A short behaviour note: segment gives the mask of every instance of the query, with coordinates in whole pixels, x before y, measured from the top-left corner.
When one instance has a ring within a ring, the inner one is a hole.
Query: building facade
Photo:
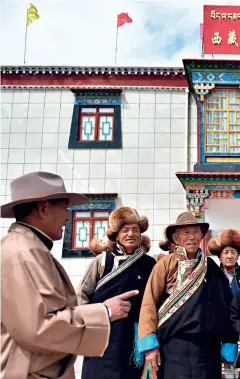
[[[200,219],[210,222],[211,228],[208,238],[226,227],[240,229],[240,74],[240,62],[198,60],[184,60],[183,68],[80,67],[2,67],[1,126],[1,204],[10,200],[9,184],[11,180],[25,173],[36,170],[48,171],[62,175],[68,191],[85,193],[89,199],[89,205],[70,208],[70,220],[66,227],[64,239],[54,244],[53,255],[62,263],[76,288],[93,256],[89,249],[89,241],[94,236],[102,237],[108,226],[108,216],[111,211],[121,205],[133,207],[149,218],[150,227],[148,233],[151,239],[151,255],[159,255],[158,241],[163,237],[162,232],[165,225],[175,222],[177,216],[187,209]],[[13,220],[1,220],[1,231],[4,235]],[[80,362],[75,369],[80,373]]]

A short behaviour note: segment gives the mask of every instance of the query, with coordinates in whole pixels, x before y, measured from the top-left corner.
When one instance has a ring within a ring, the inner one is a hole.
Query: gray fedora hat
[[[46,172],[39,172],[35,171],[21,176],[17,178],[10,183],[11,202],[1,206],[1,218],[14,218],[14,213],[13,209],[16,205],[38,201],[54,199],[69,199],[69,207],[88,203],[87,197],[81,194],[75,193],[67,193],[64,183],[63,179],[58,175]]]

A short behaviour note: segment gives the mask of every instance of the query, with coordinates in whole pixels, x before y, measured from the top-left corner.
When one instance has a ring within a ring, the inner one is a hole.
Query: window
[[[79,205],[69,208],[69,220],[66,225],[64,235],[62,254],[62,258],[86,258],[94,256],[89,249],[89,245],[92,238],[96,237],[101,239],[108,228],[108,221],[110,213],[116,208],[116,203],[115,201],[118,195],[117,193],[106,193],[102,194],[85,194],[89,201],[87,204]]]
[[[68,147],[76,149],[99,149],[113,149],[122,148],[121,112],[120,90],[112,89],[108,90],[94,90],[90,92],[86,91],[76,92],[75,97],[69,141]]]
[[[207,96],[205,100],[205,134],[204,149],[205,153],[210,153],[216,155],[232,155],[240,153],[240,90],[233,88],[231,89],[215,89],[210,93]]]
[[[89,248],[89,245],[92,238],[96,237],[101,239],[108,228],[108,224],[109,212],[93,211],[86,212],[84,211],[74,211],[73,214],[72,245],[72,249],[84,249]]]
[[[100,107],[83,107],[80,109],[79,128],[79,132],[78,141],[113,141],[114,135],[114,108]]]

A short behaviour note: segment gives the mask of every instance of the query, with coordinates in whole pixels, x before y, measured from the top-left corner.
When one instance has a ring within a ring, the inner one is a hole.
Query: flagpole
[[[26,24],[25,37],[25,41],[24,56],[24,63],[25,65],[26,57],[26,53],[27,39],[27,30],[28,26],[27,21],[28,16],[28,12],[27,10]]]
[[[117,62],[117,52],[118,38],[118,22],[117,24],[116,39],[115,54],[115,66]]]

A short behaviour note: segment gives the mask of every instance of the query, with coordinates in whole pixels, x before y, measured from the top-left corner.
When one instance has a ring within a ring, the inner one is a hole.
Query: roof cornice
[[[127,67],[97,66],[88,67],[76,66],[13,66],[10,65],[6,66],[1,66],[1,74],[5,74],[9,75],[13,74],[26,75],[42,75],[46,74],[63,75],[81,74],[94,75],[146,75],[171,75],[175,76],[180,75],[185,75],[185,71],[183,67],[135,67],[131,66]]]

